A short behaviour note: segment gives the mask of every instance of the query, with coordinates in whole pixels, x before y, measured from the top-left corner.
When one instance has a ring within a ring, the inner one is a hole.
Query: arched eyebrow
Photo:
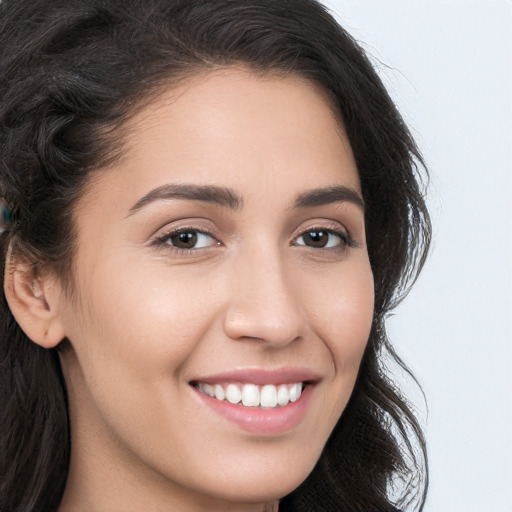
[[[304,208],[317,206],[321,206],[333,203],[342,202],[349,202],[354,204],[359,207],[364,211],[365,207],[364,201],[360,194],[355,190],[346,186],[336,185],[311,190],[303,193],[298,196],[294,204],[294,208]]]
[[[231,189],[212,185],[173,184],[166,184],[152,190],[133,205],[129,211],[129,216],[150,203],[159,200],[170,200],[175,199],[199,201],[211,203],[230,209],[237,210],[241,208],[243,204],[242,198]]]
[[[216,204],[216,205],[238,211],[243,205],[243,198],[230,188],[211,185],[177,184],[166,184],[152,190],[133,205],[129,211],[128,217],[150,203],[159,200],[170,200],[174,199],[198,201]],[[340,202],[351,202],[364,210],[364,201],[357,191],[346,186],[336,185],[306,191],[298,196],[291,209],[297,209],[325,205]]]

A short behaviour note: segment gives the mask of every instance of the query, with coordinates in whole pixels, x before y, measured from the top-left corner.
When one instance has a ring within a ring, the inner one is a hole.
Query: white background
[[[340,22],[377,61],[378,70],[414,134],[429,166],[432,178],[428,201],[434,222],[434,241],[432,253],[420,280],[390,323],[391,337],[399,352],[417,375],[427,395],[429,412],[423,415],[429,444],[431,483],[425,512],[512,512],[512,123],[512,0],[325,0]]]

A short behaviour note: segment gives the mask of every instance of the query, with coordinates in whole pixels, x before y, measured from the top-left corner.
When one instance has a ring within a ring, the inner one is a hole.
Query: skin
[[[73,293],[71,299],[63,290],[54,294],[62,333],[69,340],[60,354],[69,394],[72,448],[70,472],[60,512],[96,511],[263,511],[277,506],[277,500],[297,487],[312,470],[328,437],[343,412],[352,391],[369,334],[373,311],[373,280],[365,242],[364,209],[353,200],[343,200],[296,208],[297,198],[315,189],[343,186],[361,195],[356,165],[347,137],[322,91],[301,78],[257,75],[245,69],[229,68],[201,75],[158,96],[129,122],[123,158],[111,169],[95,174],[75,211],[77,247],[73,264]],[[289,367],[306,368],[319,376],[300,424],[275,436],[250,433],[205,407],[190,380],[234,369],[276,369]],[[237,208],[193,199],[161,198],[133,207],[153,189],[171,184],[226,187],[239,197]],[[187,250],[174,246],[169,234],[179,229],[201,231],[198,245]],[[308,233],[324,229],[327,247],[311,246]]]

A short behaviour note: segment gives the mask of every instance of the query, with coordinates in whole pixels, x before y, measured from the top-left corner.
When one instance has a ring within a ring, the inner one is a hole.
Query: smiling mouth
[[[299,382],[276,385],[272,384],[258,385],[251,383],[242,384],[238,383],[212,384],[204,382],[192,382],[191,384],[199,391],[204,394],[219,401],[252,408],[269,409],[284,407],[290,403],[296,402],[301,396],[303,391],[308,384],[307,382]]]

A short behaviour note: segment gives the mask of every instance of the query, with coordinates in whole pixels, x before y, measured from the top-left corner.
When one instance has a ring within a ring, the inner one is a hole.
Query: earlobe
[[[57,279],[50,274],[42,276],[37,274],[33,266],[26,262],[15,261],[10,250],[6,262],[4,282],[4,290],[11,312],[22,329],[31,340],[45,348],[53,348],[59,344],[65,336],[64,328],[61,319],[62,289]]]

